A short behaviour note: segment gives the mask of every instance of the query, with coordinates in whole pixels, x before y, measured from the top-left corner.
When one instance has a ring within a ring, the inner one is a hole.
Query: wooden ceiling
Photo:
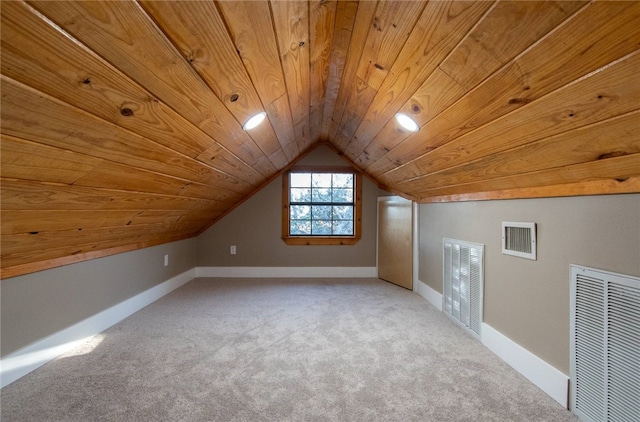
[[[384,188],[420,202],[638,192],[640,188],[640,1],[250,1],[108,1],[1,1],[2,57],[2,277],[10,277],[72,262],[195,236],[275,177],[314,145],[326,141]],[[398,111],[412,116],[422,128],[414,134],[398,127],[394,117]],[[257,128],[247,132],[241,128],[250,116],[264,110],[269,118]]]

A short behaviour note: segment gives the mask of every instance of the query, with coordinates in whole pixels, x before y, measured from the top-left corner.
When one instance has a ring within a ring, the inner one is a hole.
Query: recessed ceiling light
[[[263,121],[266,116],[266,112],[261,112],[253,116],[243,125],[243,129],[246,130],[250,130],[256,127]]]
[[[411,118],[405,114],[401,113],[397,113],[395,116],[398,123],[404,128],[412,132],[415,132],[419,130],[419,125]]]

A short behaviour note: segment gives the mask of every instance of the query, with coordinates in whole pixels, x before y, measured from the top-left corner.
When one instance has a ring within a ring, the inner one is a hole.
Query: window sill
[[[304,236],[295,236],[291,237],[282,237],[282,239],[286,244],[291,245],[354,245],[361,239],[354,237],[340,237]]]

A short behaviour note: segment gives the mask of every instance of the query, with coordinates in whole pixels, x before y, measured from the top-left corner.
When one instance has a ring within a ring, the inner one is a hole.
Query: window
[[[361,222],[361,192],[362,176],[349,167],[297,167],[283,175],[283,199],[282,238],[287,244],[300,245],[342,245],[355,244],[360,238]]]

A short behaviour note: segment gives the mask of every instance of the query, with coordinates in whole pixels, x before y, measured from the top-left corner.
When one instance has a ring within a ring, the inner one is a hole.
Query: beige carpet
[[[1,421],[426,421],[573,421],[578,420],[415,293],[376,279],[311,279],[289,280],[263,279],[196,279],[103,333],[79,349],[48,364],[1,390]]]

